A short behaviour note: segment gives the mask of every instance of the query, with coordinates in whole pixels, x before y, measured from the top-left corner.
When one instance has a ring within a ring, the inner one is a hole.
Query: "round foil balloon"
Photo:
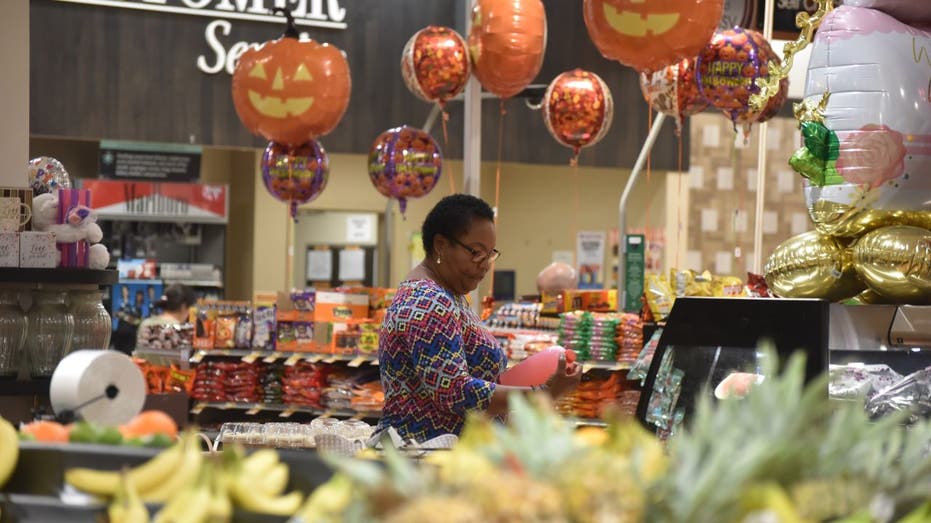
[[[64,167],[57,159],[50,157],[42,156],[30,160],[28,164],[27,175],[27,180],[35,195],[47,193],[60,189],[67,189],[71,188],[71,183],[70,176]]]
[[[793,168],[809,180],[804,195],[818,230],[829,234],[853,237],[898,220],[895,214],[904,211],[931,212],[931,105],[928,101],[929,73],[923,58],[931,48],[931,31],[908,25],[880,11],[845,5],[837,8],[825,16],[812,44],[803,103],[808,109],[801,119],[805,143],[790,162]],[[899,6],[929,11],[927,2],[897,2]],[[874,0],[876,5],[891,6],[894,2]]]
[[[292,25],[282,38],[251,47],[242,54],[233,73],[232,94],[236,112],[246,128],[270,141],[296,146],[331,132],[340,121],[348,105],[351,87],[350,72],[348,62],[340,50],[330,44],[320,44],[312,40],[300,41]]]
[[[547,25],[545,12],[541,0],[475,0],[472,10],[472,23],[468,40],[475,75],[485,89],[504,99],[511,97],[523,90],[538,74],[542,65],[546,45]]]
[[[468,49],[464,40],[456,31],[447,27],[429,26],[417,32],[409,39],[402,53],[401,70],[405,83],[412,93],[423,100],[444,105],[445,101],[459,94],[465,87],[469,78],[471,67]]]
[[[739,117],[749,111],[749,98],[760,89],[753,84],[757,78],[766,77],[769,70],[768,61],[778,58],[766,40],[758,32],[737,27],[732,29],[716,32],[711,40],[698,56],[696,67],[696,79],[701,95],[713,106],[723,111],[732,121],[737,122]]]
[[[923,228],[908,226],[892,226],[878,229],[866,234],[856,242],[853,248],[853,261],[857,271],[870,288],[888,301],[907,304],[924,304],[931,303],[931,231]]]
[[[641,89],[646,100],[656,110],[675,118],[676,124],[676,132],[681,133],[682,122],[684,118],[704,110],[708,104],[700,94],[698,87],[695,81],[695,70],[696,58],[685,59],[652,73],[642,73],[640,77]]]
[[[289,204],[292,218],[296,217],[297,207],[310,202],[320,195],[326,186],[329,173],[328,157],[322,145],[316,141],[311,141],[299,146],[289,146],[272,142],[268,144],[263,154],[261,167],[263,180],[266,188],[273,197]]]
[[[578,156],[580,149],[593,145],[602,139],[610,127],[613,117],[613,99],[607,86],[600,77],[593,73],[579,69],[575,69],[561,74],[554,79],[547,88],[543,100],[542,111],[545,124],[551,135],[560,143],[572,149],[574,156]]]
[[[390,198],[396,198],[399,202],[401,213],[405,213],[408,198],[425,196],[434,188],[441,174],[442,168],[442,158],[440,148],[429,134],[421,130],[408,126],[403,126],[385,131],[376,138],[370,149],[368,159],[368,168],[371,181],[380,193]]]
[[[858,278],[852,263],[850,254],[837,239],[811,231],[791,238],[779,245],[771,255],[764,268],[764,275],[768,286],[777,296],[797,298],[817,298],[834,301],[855,296],[866,287]]]
[[[641,72],[652,72],[681,60],[696,56],[711,38],[722,16],[724,0],[666,0],[662,2],[638,0],[584,0],[583,7],[584,19],[589,35],[602,55],[609,59],[614,59]]]

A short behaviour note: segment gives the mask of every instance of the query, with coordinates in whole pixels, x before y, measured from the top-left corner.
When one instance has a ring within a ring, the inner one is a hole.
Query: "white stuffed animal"
[[[103,236],[102,230],[96,222],[96,214],[90,209],[82,206],[71,210],[67,219],[68,223],[62,224],[55,223],[59,205],[57,193],[53,192],[39,195],[34,197],[33,204],[32,225],[34,230],[54,233],[58,243],[70,243],[85,240],[90,244],[89,251],[89,268],[100,270],[105,269],[109,263],[109,253],[104,245],[99,243]]]

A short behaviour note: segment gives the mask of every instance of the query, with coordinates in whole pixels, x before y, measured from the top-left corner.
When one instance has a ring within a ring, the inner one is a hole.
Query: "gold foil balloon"
[[[851,261],[850,253],[839,240],[814,231],[810,231],[791,238],[779,245],[771,255],[764,268],[764,275],[768,286],[778,296],[790,298],[818,298],[833,301],[849,298],[861,292],[866,287],[858,278]]]
[[[931,303],[931,231],[919,227],[898,225],[875,230],[861,237],[852,248],[854,265],[857,271],[869,287],[888,300],[898,303],[919,304]]]

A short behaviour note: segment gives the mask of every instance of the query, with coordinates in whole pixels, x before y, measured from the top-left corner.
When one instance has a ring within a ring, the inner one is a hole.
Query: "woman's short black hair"
[[[480,218],[494,221],[494,214],[492,208],[483,200],[475,196],[464,194],[455,194],[445,197],[439,201],[428,214],[422,225],[422,233],[423,247],[428,255],[432,255],[435,235],[440,234],[451,239],[457,239],[467,232],[474,218]]]
[[[166,311],[178,311],[194,305],[196,302],[196,297],[194,291],[188,286],[181,284],[172,284],[167,287],[162,297],[157,305]]]

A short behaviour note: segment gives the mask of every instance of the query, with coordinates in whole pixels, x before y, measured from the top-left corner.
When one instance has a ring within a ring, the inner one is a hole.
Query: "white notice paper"
[[[361,281],[365,279],[365,252],[360,249],[342,249],[339,254],[339,280],[344,281]]]
[[[327,281],[331,280],[332,272],[332,252],[328,249],[326,250],[308,250],[306,264],[306,279],[312,281]]]
[[[370,215],[361,214],[357,215],[351,215],[347,217],[346,224],[347,229],[346,234],[346,241],[349,243],[362,243],[374,241],[374,216]]]

